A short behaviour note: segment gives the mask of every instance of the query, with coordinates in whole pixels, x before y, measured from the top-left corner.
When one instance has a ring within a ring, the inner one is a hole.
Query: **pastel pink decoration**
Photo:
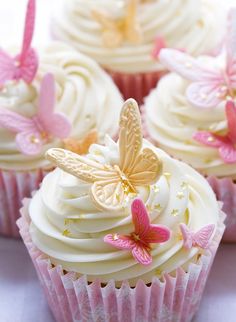
[[[160,53],[160,52],[162,49],[168,47],[166,46],[166,42],[164,38],[165,37],[159,36],[158,35],[155,39],[154,46],[152,50],[151,55],[154,59],[157,59]]]
[[[131,208],[132,216],[132,220],[135,227],[135,231],[129,235],[109,234],[104,237],[104,241],[117,248],[127,250],[132,250],[132,255],[140,264],[145,265],[149,265],[152,261],[152,257],[150,253],[151,248],[150,243],[162,243],[167,241],[170,237],[170,231],[167,227],[160,225],[156,225],[150,224],[149,216],[145,207],[141,199],[135,199],[132,204]]]
[[[18,81],[22,79],[27,83],[31,83],[34,78],[38,68],[38,57],[36,52],[31,46],[34,31],[35,19],[35,9],[36,7],[35,0],[29,0],[27,9],[24,32],[22,48],[20,54],[12,58],[9,54],[2,50],[0,50],[0,88],[8,81]]]
[[[213,133],[205,131],[200,131],[194,134],[193,138],[197,141],[205,145],[218,149],[220,156],[224,162],[229,164],[236,163],[236,107],[234,102],[228,101],[226,104],[226,116],[228,124],[228,133],[224,136],[217,135]]]
[[[187,88],[186,95],[190,103],[199,108],[209,108],[216,107],[221,101],[225,101],[227,96],[233,97],[236,86],[236,9],[231,9],[228,19],[229,21],[228,26],[227,37],[225,41],[226,57],[226,62],[223,69],[210,67],[187,54],[173,49],[162,49],[159,56],[160,61],[170,70],[179,74],[183,77],[192,82]]]
[[[0,126],[16,134],[16,142],[17,146],[22,153],[28,155],[35,155],[40,153],[43,145],[49,141],[51,136],[61,139],[68,137],[71,129],[71,125],[67,119],[63,114],[54,112],[55,102],[55,83],[53,75],[47,73],[42,81],[39,95],[38,112],[34,117],[28,118],[11,111],[4,108],[0,108]]]
[[[211,238],[215,229],[215,225],[213,224],[209,224],[205,226],[195,233],[189,230],[189,228],[184,224],[180,224],[180,228],[183,238],[184,243],[184,247],[187,249],[191,249],[193,247],[199,247],[205,249],[208,247]]]

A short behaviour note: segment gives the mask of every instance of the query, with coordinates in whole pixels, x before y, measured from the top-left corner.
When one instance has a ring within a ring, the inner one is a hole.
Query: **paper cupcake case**
[[[20,237],[18,228],[16,224],[16,220],[20,217],[20,209],[22,206],[22,199],[31,196],[31,194],[34,190],[38,189],[41,182],[43,178],[48,172],[41,169],[33,171],[10,171],[0,170],[0,234],[9,237]]]
[[[227,215],[225,222],[226,226],[226,228],[223,239],[226,242],[236,242],[236,182],[235,182],[230,178],[219,178],[212,176],[207,178],[207,179],[216,195],[217,199],[223,202],[223,210]]]
[[[227,216],[225,222],[226,227],[223,239],[224,242],[236,242],[236,183],[230,178],[218,178],[214,176],[210,176],[206,178],[211,186],[216,195],[217,200],[223,202],[223,210]],[[150,136],[147,125],[145,119],[145,110],[143,106],[141,108],[142,116],[143,134],[145,138],[151,142],[156,146],[158,146],[158,142],[157,142]]]
[[[198,308],[205,285],[214,257],[223,234],[224,228],[223,220],[225,216],[222,212],[222,219],[219,224],[215,236],[210,245],[209,249],[202,254],[196,263],[191,263],[186,272],[181,268],[177,269],[174,275],[165,274],[161,280],[154,276],[151,285],[145,285],[140,279],[135,288],[131,287],[128,282],[124,281],[120,288],[116,288],[113,279],[104,285],[97,280],[92,283],[88,282],[86,276],[78,277],[76,273],[70,272],[65,272],[60,265],[54,266],[48,257],[39,250],[33,243],[29,231],[30,220],[28,214],[28,206],[29,200],[25,200],[24,205],[21,211],[22,216],[17,222],[20,229],[20,233],[30,255],[45,293],[49,305],[57,322],[151,322],[186,322],[191,321]]]
[[[129,98],[133,98],[140,104],[142,104],[144,99],[150,92],[154,88],[155,88],[158,82],[167,72],[162,71],[130,74],[122,73],[109,70],[106,70],[109,75],[110,75],[122,94],[125,100]]]

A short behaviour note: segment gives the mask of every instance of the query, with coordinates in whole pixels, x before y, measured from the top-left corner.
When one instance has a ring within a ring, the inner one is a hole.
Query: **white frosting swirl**
[[[163,174],[155,184],[149,187],[139,187],[138,195],[145,203],[149,211],[150,218],[152,223],[165,225],[171,229],[171,239],[164,244],[153,244],[151,253],[153,258],[152,265],[144,266],[135,261],[130,251],[119,250],[104,242],[103,239],[106,234],[112,233],[131,234],[134,230],[130,210],[132,199],[127,199],[127,204],[122,211],[115,210],[107,212],[98,210],[90,197],[91,184],[84,183],[75,177],[59,169],[55,170],[46,176],[40,189],[34,196],[29,205],[29,214],[32,221],[30,231],[34,244],[42,251],[49,256],[54,264],[61,264],[64,270],[77,272],[79,275],[86,274],[90,282],[99,277],[104,284],[113,278],[119,286],[119,282],[128,279],[133,286],[140,277],[146,283],[151,282],[153,276],[163,271],[170,272],[194,259],[199,250],[194,247],[188,251],[183,248],[183,242],[179,237],[179,224],[185,222],[194,232],[209,223],[217,225],[219,218],[219,208],[212,190],[204,178],[190,167],[169,157],[166,153],[145,142],[144,146],[148,146],[154,150],[162,160],[164,167]],[[104,147],[96,145],[91,146],[89,157],[102,163],[115,165],[119,162],[118,145],[109,139]],[[67,231],[66,237],[62,232]]]
[[[57,101],[55,111],[63,112],[68,118],[72,125],[72,131],[70,135],[75,138],[81,139],[92,130],[97,129],[99,136],[99,141],[103,142],[105,134],[115,135],[118,129],[114,124],[118,124],[119,116],[123,100],[118,90],[110,78],[94,61],[64,44],[55,42],[39,53],[40,59],[40,65],[36,77],[30,86],[22,81],[15,83],[8,83],[0,93],[0,106],[16,112],[27,117],[32,117],[37,111],[38,92],[42,78],[47,73],[51,72],[55,76]],[[44,146],[41,153],[35,156],[27,156],[22,154],[17,148],[15,141],[15,135],[5,128],[0,128],[0,168],[4,169],[25,170],[33,170],[39,168],[46,168],[51,167],[48,161],[45,160],[44,155],[48,148],[61,146],[61,141],[54,139]]]
[[[95,9],[109,14],[113,17],[124,17],[125,13],[124,0],[72,0],[70,1],[65,1],[65,5],[61,11],[55,18],[52,24],[52,32],[55,37],[69,43],[82,52],[87,54],[105,67],[114,71],[132,73],[163,70],[164,68],[159,61],[152,58],[151,54],[156,36],[161,35],[166,41],[168,47],[177,48],[184,48],[189,53],[196,55],[212,51],[221,41],[224,30],[224,22],[226,14],[226,9],[220,6],[219,1],[213,0],[151,0],[138,6],[138,10],[137,19],[140,24],[143,35],[143,41],[137,45],[132,44],[126,41],[120,47],[111,49],[105,47],[102,40],[102,29],[100,24],[94,20],[91,14],[91,10]]]
[[[231,177],[236,178],[236,164],[226,164],[220,157],[218,149],[207,146],[200,143],[193,139],[193,134],[198,131],[203,130],[212,132],[221,131],[227,132],[227,124],[225,112],[225,102],[223,102],[216,107],[209,109],[202,109],[192,106],[186,98],[186,91],[187,87],[190,83],[176,74],[172,73],[163,78],[159,83],[158,87],[152,91],[145,101],[145,120],[148,131],[152,139],[157,142],[160,147],[171,155],[188,163],[205,175],[214,175],[220,177]],[[222,66],[222,60],[218,60],[207,58],[208,63],[212,64],[221,63]]]

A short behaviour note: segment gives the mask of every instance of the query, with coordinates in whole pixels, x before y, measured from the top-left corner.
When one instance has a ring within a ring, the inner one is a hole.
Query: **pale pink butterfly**
[[[186,249],[190,249],[193,247],[199,247],[205,249],[209,246],[209,242],[213,234],[215,229],[215,225],[213,224],[209,224],[205,226],[196,232],[191,231],[184,223],[180,224],[180,229],[182,234],[183,240],[183,244]]]
[[[162,49],[166,48],[168,47],[166,41],[164,37],[160,36],[156,36],[154,41],[154,45],[151,52],[151,55],[153,59],[159,59],[159,55]],[[185,52],[185,49],[182,49],[178,48],[179,51]]]
[[[209,146],[213,148],[218,148],[220,156],[224,162],[229,164],[232,163],[236,163],[236,107],[234,101],[228,101],[225,108],[227,121],[228,125],[228,132],[224,135],[219,135],[206,131],[201,131],[197,132],[192,136],[195,140],[205,145]]]
[[[186,79],[192,82],[188,87],[186,91],[186,96],[190,103],[199,108],[209,108],[216,107],[221,101],[225,101],[228,96],[234,97],[236,86],[236,9],[232,9],[229,14],[227,36],[225,42],[226,58],[226,62],[223,70],[211,67],[185,53],[179,51],[174,49],[165,49],[161,50],[159,57],[161,63],[165,65],[170,71],[177,73]]]
[[[121,235],[117,233],[113,234],[109,234],[104,237],[104,241],[117,248],[127,250],[131,250],[133,256],[139,263],[143,265],[147,265],[151,264],[152,260],[151,252],[151,243],[162,243],[168,241],[171,233],[168,227],[162,225],[158,225],[150,224],[150,219],[144,204],[141,199],[135,199],[131,205],[132,219],[135,228],[134,232],[129,235]]]
[[[51,137],[55,137],[61,139],[68,137],[71,129],[70,123],[62,113],[54,113],[55,103],[55,83],[53,75],[48,74],[44,76],[42,81],[39,95],[38,110],[37,114],[34,117],[30,118],[25,117],[17,113],[4,108],[0,108],[0,126],[16,134],[15,142],[18,148],[23,154],[30,155],[35,155],[40,153],[44,144],[50,141]]]
[[[0,50],[0,88],[8,81],[17,81],[23,79],[27,83],[31,83],[34,78],[38,68],[38,57],[36,52],[31,46],[34,31],[35,19],[35,6],[36,8],[35,0],[29,0],[27,10],[23,40],[23,42],[20,54],[12,58],[9,54],[2,50]]]

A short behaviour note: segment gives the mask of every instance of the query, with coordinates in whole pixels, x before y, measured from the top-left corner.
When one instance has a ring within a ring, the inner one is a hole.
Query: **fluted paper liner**
[[[165,274],[161,280],[154,276],[151,284],[147,285],[141,280],[138,281],[135,288],[130,287],[128,282],[124,281],[120,288],[116,288],[113,280],[109,281],[106,285],[103,285],[97,280],[92,283],[88,282],[86,276],[77,276],[77,274],[72,272],[65,272],[60,265],[54,266],[47,255],[43,254],[33,243],[29,231],[30,219],[28,213],[28,208],[29,200],[24,200],[24,206],[21,211],[22,216],[17,222],[20,229],[20,233],[31,257],[51,309],[57,322],[96,322],[187,322],[191,320],[198,308],[207,278],[217,249],[224,231],[224,226],[223,221],[225,217],[223,213],[215,235],[209,247],[196,263],[190,263],[186,272],[181,268],[177,269],[174,274]]]
[[[131,74],[112,71],[110,70],[106,70],[113,80],[119,89],[123,96],[125,100],[130,98],[134,98],[138,103],[138,104],[142,104],[144,99],[157,84],[161,77],[167,73],[164,71],[158,71],[142,73]]]
[[[31,196],[31,194],[34,190],[38,189],[41,182],[43,178],[48,171],[40,169],[33,171],[8,171],[0,170],[0,234],[9,237],[20,237],[18,228],[16,224],[16,220],[20,217],[20,209],[22,206],[22,199]]]

